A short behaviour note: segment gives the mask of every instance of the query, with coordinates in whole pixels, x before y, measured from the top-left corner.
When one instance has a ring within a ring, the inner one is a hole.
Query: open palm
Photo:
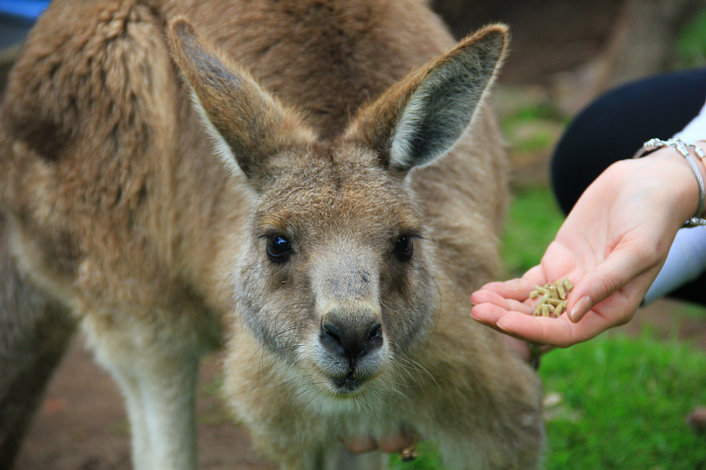
[[[609,328],[629,321],[664,262],[677,230],[696,208],[698,190],[688,165],[670,147],[659,151],[645,159],[618,162],[607,169],[583,194],[547,249],[540,264],[527,271],[521,278],[485,285],[471,296],[473,318],[509,334],[535,342],[565,347],[595,336]],[[529,299],[529,292],[535,287],[564,277],[568,277],[576,287],[569,293],[567,311],[558,318],[536,317],[532,315],[536,300]]]

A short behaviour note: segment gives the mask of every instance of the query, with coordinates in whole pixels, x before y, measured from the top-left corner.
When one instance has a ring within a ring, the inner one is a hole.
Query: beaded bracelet
[[[699,192],[699,204],[696,214],[685,222],[683,227],[693,227],[702,225],[706,225],[706,219],[701,217],[706,203],[706,190],[701,172],[698,167],[696,160],[691,155],[690,148],[697,155],[703,164],[706,157],[706,153],[698,146],[686,143],[680,139],[673,139],[665,140],[654,138],[645,142],[641,148],[636,152],[633,158],[639,158],[643,156],[647,153],[662,147],[670,146],[679,152],[687,161],[697,181]]]

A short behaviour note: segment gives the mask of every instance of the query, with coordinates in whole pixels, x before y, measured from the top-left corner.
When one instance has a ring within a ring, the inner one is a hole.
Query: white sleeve
[[[706,227],[701,226],[692,228],[682,228],[677,233],[664,265],[645,296],[644,302],[647,304],[671,292],[682,285],[696,278],[706,270]],[[706,103],[698,114],[681,132],[675,134],[674,138],[679,138],[688,143],[694,144],[700,140],[706,140]]]
[[[698,277],[706,268],[706,226],[680,229],[677,233],[664,265],[650,287],[645,296],[644,303],[648,304],[655,300],[668,294],[684,284]]]

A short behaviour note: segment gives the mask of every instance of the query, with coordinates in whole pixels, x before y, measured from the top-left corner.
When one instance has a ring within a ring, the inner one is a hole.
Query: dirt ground
[[[110,377],[92,361],[90,353],[85,350],[82,338],[78,337],[55,374],[16,463],[16,470],[105,470],[126,469],[130,468],[129,431],[120,393]],[[551,1],[541,0],[505,1],[476,1],[466,10],[453,12],[452,24],[457,35],[491,21],[505,21],[513,30],[512,53],[500,83],[507,85],[532,84],[541,87],[549,86],[555,74],[572,68],[591,58],[600,48],[615,16],[618,2],[611,0]],[[207,358],[202,370],[198,399],[199,447],[201,468],[208,470],[268,469],[267,464],[252,451],[245,431],[232,423],[219,401],[216,390],[219,379],[219,356]],[[676,307],[673,303],[661,302],[639,314],[638,320],[625,327],[628,332],[638,332],[645,323],[653,324],[656,330],[668,336],[678,335],[692,340],[706,349],[706,322],[684,316],[674,317],[668,312]]]

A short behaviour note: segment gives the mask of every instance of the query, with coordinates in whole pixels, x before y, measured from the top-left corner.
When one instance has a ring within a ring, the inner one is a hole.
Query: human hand
[[[403,460],[413,460],[416,456],[416,450],[417,436],[412,432],[403,432],[397,434],[389,435],[384,437],[377,441],[370,437],[365,436],[349,437],[343,440],[345,446],[351,453],[360,454],[376,450],[379,450],[386,453],[394,453],[399,452]]]
[[[673,148],[663,148],[646,158],[618,162],[601,174],[580,198],[546,251],[540,263],[525,273],[522,278],[487,284],[471,295],[473,318],[501,331],[533,342],[564,347],[589,339],[612,327],[629,321],[664,263],[675,234],[684,221],[693,215],[698,203],[698,187],[687,163]],[[568,277],[574,286],[567,299],[567,311],[558,318],[536,317],[532,315],[534,300],[529,300],[529,293],[535,287],[564,277]]]

